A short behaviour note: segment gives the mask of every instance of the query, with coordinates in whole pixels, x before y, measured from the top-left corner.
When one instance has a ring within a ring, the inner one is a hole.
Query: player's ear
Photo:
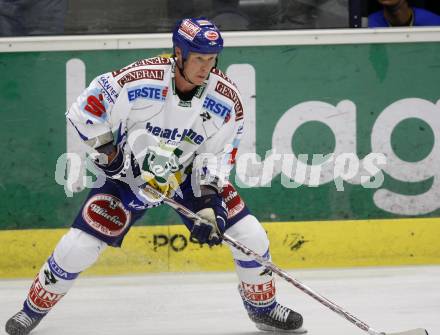
[[[176,46],[174,51],[175,53],[176,58],[178,61],[182,61],[182,52],[180,48]]]

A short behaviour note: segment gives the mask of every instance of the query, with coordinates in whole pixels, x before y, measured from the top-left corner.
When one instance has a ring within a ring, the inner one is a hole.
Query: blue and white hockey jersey
[[[244,112],[240,95],[234,84],[218,69],[213,69],[204,84],[199,86],[191,101],[182,101],[176,93],[174,76],[176,67],[174,59],[157,57],[137,61],[122,69],[97,76],[69,109],[66,115],[82,139],[93,149],[112,142],[123,150],[126,158],[125,172],[117,177],[135,187],[142,188],[146,181],[162,191],[174,190],[190,175],[197,176],[197,181],[200,185],[215,183],[218,188],[224,187],[233,164],[243,130]]]

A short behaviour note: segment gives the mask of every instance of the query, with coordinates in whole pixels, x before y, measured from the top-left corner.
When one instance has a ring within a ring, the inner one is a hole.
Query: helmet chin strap
[[[182,66],[180,67],[176,59],[176,64],[178,69],[180,73],[184,79],[184,80],[193,85],[199,86],[198,85],[192,82],[186,75],[184,71],[184,61],[182,56]],[[218,63],[218,58],[216,58],[216,61],[214,66],[212,67],[215,68],[216,68]]]
[[[176,60],[177,67],[180,73],[184,79],[184,80],[193,85],[198,86],[198,85],[194,83],[188,78],[187,77],[184,71],[184,61],[182,57],[182,67],[180,67],[178,62]]]
[[[387,7],[391,12],[395,12],[399,10],[405,2],[405,0],[401,0],[396,4],[391,6],[387,6]]]

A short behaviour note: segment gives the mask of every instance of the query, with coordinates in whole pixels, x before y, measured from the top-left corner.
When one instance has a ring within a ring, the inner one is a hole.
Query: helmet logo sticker
[[[219,38],[219,34],[215,31],[206,31],[204,34],[205,38],[211,41],[215,41]]]
[[[197,20],[197,23],[201,26],[212,26],[212,23],[210,21],[206,20]]]
[[[187,39],[191,41],[193,41],[198,32],[202,29],[188,19],[185,20],[184,20],[179,28],[178,33],[183,36]]]

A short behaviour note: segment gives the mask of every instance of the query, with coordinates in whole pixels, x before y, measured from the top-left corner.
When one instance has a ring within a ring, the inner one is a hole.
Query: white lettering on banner
[[[427,192],[417,195],[407,195],[399,194],[387,189],[381,189],[375,192],[373,199],[376,205],[386,211],[404,215],[425,214],[433,211],[439,208],[440,204],[438,200],[440,197],[440,144],[440,100],[435,104],[427,100],[412,98],[397,101],[389,106],[380,114],[373,127],[371,136],[372,150],[382,152],[387,158],[388,164],[383,167],[384,171],[392,177],[398,180],[409,182],[420,182],[432,178],[433,182],[431,187]],[[428,156],[417,162],[410,162],[401,160],[395,153],[391,145],[391,134],[395,127],[402,121],[409,118],[417,118],[426,122],[431,128],[434,134],[434,144],[432,149]]]
[[[334,181],[338,191],[343,187],[343,181],[353,184],[360,184],[366,188],[381,188],[384,178],[383,171],[401,182],[419,182],[433,177],[433,183],[430,190],[422,194],[414,195],[399,194],[383,188],[374,193],[373,199],[376,206],[388,212],[401,215],[420,215],[429,213],[440,208],[440,172],[438,168],[440,161],[440,146],[435,140],[434,147],[429,155],[419,162],[407,162],[398,158],[391,146],[391,133],[400,121],[410,118],[418,118],[429,124],[433,131],[435,139],[440,139],[440,100],[435,104],[427,100],[412,98],[399,100],[387,107],[379,116],[375,123],[371,134],[372,152],[360,160],[356,153],[356,107],[352,101],[344,100],[335,106],[319,101],[309,101],[293,106],[283,114],[277,123],[273,133],[271,150],[267,151],[264,161],[256,153],[256,105],[255,70],[250,64],[232,64],[227,70],[228,77],[232,77],[240,90],[245,108],[245,131],[238,154],[236,167],[237,175],[236,182],[241,187],[259,187],[270,186],[271,180],[281,173],[281,180],[284,187],[297,187],[301,185],[316,186],[316,170],[320,168],[318,185]],[[308,121],[320,121],[331,129],[335,137],[335,150],[316,166],[307,164],[307,155],[294,155],[291,147],[292,137],[299,126]],[[345,169],[347,162],[349,167]]]
[[[440,101],[435,104],[426,100],[415,98],[402,99],[393,103],[383,110],[375,122],[371,134],[372,152],[360,160],[357,155],[356,106],[352,101],[342,100],[336,106],[320,101],[307,101],[293,106],[283,113],[276,124],[272,137],[272,146],[263,159],[256,154],[256,87],[255,70],[251,64],[234,64],[228,67],[227,76],[233,78],[241,92],[243,105],[245,109],[245,129],[236,162],[237,175],[236,182],[241,187],[267,187],[275,177],[281,174],[281,182],[284,187],[293,188],[303,185],[314,187],[331,182],[335,183],[336,190],[342,191],[345,182],[362,186],[366,188],[376,188],[373,199],[376,206],[388,212],[401,215],[420,215],[429,213],[440,208],[440,172],[438,168],[440,161],[440,145],[436,143],[440,137]],[[436,140],[433,149],[427,157],[417,162],[404,161],[397,156],[391,146],[391,135],[395,127],[402,121],[409,118],[418,118],[429,124]],[[318,121],[329,127],[335,136],[335,145],[334,152],[320,157],[315,154],[313,164],[309,164],[307,155],[294,155],[291,145],[293,136],[299,127],[309,121]],[[418,182],[433,178],[432,187],[424,193],[416,195],[399,194],[381,187],[384,179],[384,172],[396,180],[407,183]],[[78,67],[79,59],[67,61],[67,101],[69,106],[75,96],[85,89],[85,66]],[[67,176],[69,191],[78,192],[86,186],[85,169],[81,168],[69,169]],[[81,152],[81,160],[86,156],[80,139],[69,131],[67,152]],[[66,183],[60,174],[57,181]]]
[[[73,196],[72,192],[81,192],[86,186],[83,178],[86,174],[85,163],[86,159],[87,145],[76,136],[76,131],[70,122],[66,121],[66,138],[67,148],[66,153],[76,153],[80,157],[79,164],[75,161],[70,161],[69,155],[67,162],[65,159],[67,169],[66,176],[66,180],[68,181],[67,188],[65,183],[65,192],[69,197]],[[66,62],[66,110],[68,110],[78,97],[86,89],[86,67],[83,61],[77,58],[73,58]],[[62,178],[64,178],[64,169],[62,173]]]

